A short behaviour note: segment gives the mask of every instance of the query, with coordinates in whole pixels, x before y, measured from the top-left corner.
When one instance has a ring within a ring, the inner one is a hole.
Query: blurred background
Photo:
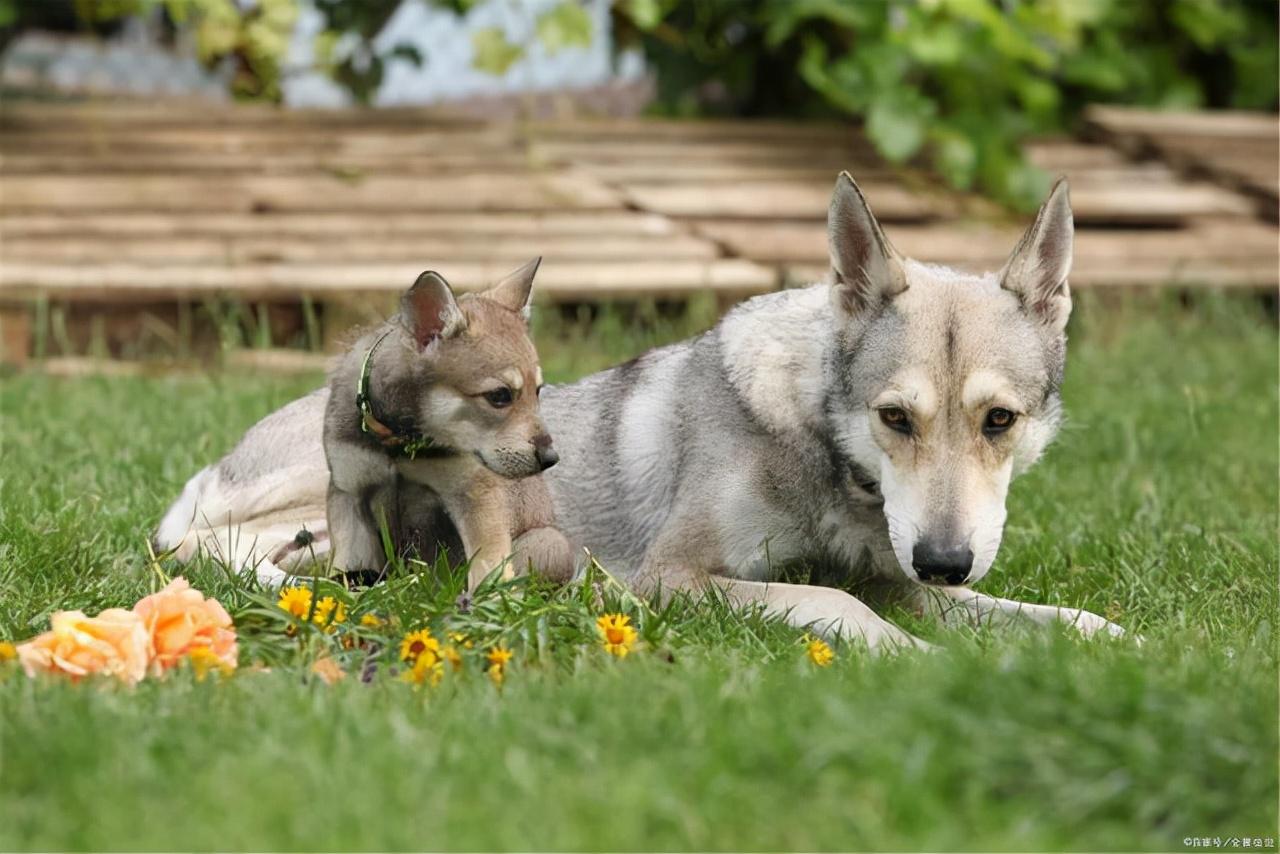
[[[838,170],[854,174],[899,250],[916,257],[976,269],[998,267],[1055,174],[1070,177],[1079,232],[1073,286],[1083,292],[1239,290],[1273,302],[1277,273],[1277,3],[1261,0],[922,0],[915,2],[809,0],[0,0],[0,355],[6,364],[73,372],[231,359],[267,367],[313,370],[353,325],[383,316],[420,270],[435,267],[461,289],[477,288],[534,255],[546,256],[538,284],[544,339],[572,337],[574,324],[607,322],[636,335],[673,317],[695,329],[744,296],[815,281],[826,270],[824,211]]]

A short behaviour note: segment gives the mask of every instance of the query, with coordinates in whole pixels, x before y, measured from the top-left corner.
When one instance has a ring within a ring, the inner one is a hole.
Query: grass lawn
[[[486,592],[461,614],[452,579],[404,576],[350,600],[349,627],[365,612],[396,619],[399,628],[359,630],[386,649],[374,678],[328,685],[308,675],[311,660],[326,653],[358,673],[369,653],[307,626],[290,638],[273,598],[205,563],[181,570],[234,613],[241,636],[241,672],[199,682],[188,672],[133,688],[27,680],[11,665],[0,678],[0,850],[309,849],[1184,850],[1184,837],[1277,837],[1277,334],[1255,300],[1202,297],[1189,309],[1162,298],[1107,299],[1079,298],[1065,393],[1071,420],[1045,461],[1013,486],[1004,547],[983,589],[1022,600],[1085,606],[1142,633],[1146,644],[1084,642],[1058,631],[943,631],[901,614],[894,616],[944,649],[875,659],[846,646],[828,669],[808,662],[800,633],[708,601],[655,612],[608,585],[548,592],[522,584]],[[216,373],[201,377],[53,380],[30,374],[0,379],[0,639],[20,640],[46,628],[52,610],[127,607],[179,568],[149,563],[145,537],[187,477],[227,449],[250,423],[318,381]],[[613,314],[591,324],[543,321],[538,338],[549,380],[565,380],[706,323],[705,311],[629,333]],[[434,688],[410,686],[389,675],[398,635],[421,624],[473,638],[464,668]],[[631,656],[614,660],[599,647],[593,625],[600,608],[630,612],[642,636]],[[482,648],[498,640],[516,653],[500,690],[480,671]]]

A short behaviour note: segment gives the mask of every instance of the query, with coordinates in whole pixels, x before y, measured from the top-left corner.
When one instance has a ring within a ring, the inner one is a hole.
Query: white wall
[[[551,55],[534,35],[537,16],[556,5],[559,0],[483,0],[462,17],[419,0],[405,0],[375,41],[380,53],[406,41],[418,48],[425,60],[420,68],[405,60],[391,60],[373,102],[378,106],[426,104],[481,95],[499,95],[541,90],[581,88],[605,83],[620,76],[628,79],[641,75],[642,65],[638,56],[624,56],[615,75],[611,59],[612,44],[609,26],[609,0],[585,0],[584,7],[592,19],[591,46],[565,48]],[[472,64],[472,34],[487,27],[501,27],[508,41],[525,46],[525,55],[500,77],[474,68]],[[287,76],[284,88],[286,102],[292,106],[323,107],[347,105],[351,100],[345,91],[321,74],[308,72]],[[289,64],[296,68],[309,68],[313,61],[313,41],[322,24],[322,17],[306,2],[289,54]]]

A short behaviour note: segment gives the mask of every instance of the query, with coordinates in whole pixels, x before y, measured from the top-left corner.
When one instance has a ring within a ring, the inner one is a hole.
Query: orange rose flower
[[[135,605],[133,611],[142,620],[149,638],[152,674],[159,675],[178,664],[196,648],[207,648],[227,669],[237,666],[238,650],[232,620],[223,607],[214,599],[206,599],[201,592],[192,588],[184,578],[178,577],[162,590],[144,598]]]
[[[121,609],[108,609],[92,619],[79,611],[56,612],[51,619],[52,630],[17,646],[18,658],[29,677],[42,672],[64,673],[74,680],[96,673],[112,675],[132,685],[145,677],[148,660],[148,635],[142,620],[134,612]]]

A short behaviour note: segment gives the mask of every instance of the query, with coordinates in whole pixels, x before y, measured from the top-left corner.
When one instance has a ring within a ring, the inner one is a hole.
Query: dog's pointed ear
[[[459,307],[451,288],[444,278],[434,271],[427,271],[422,273],[401,299],[401,315],[405,326],[412,335],[420,348],[425,348],[434,341],[448,338],[462,331],[466,326],[465,316]]]
[[[1074,225],[1066,178],[1058,178],[1035,220],[1022,237],[999,275],[1001,287],[1016,294],[1030,314],[1059,331],[1065,328],[1072,306],[1068,282],[1072,259]]]
[[[484,295],[514,312],[520,313],[527,319],[530,313],[531,294],[533,281],[542,260],[539,256],[503,277],[492,287]]]
[[[828,235],[835,301],[838,309],[849,317],[905,291],[907,285],[899,256],[885,236],[860,190],[848,172],[841,172],[837,179],[829,210]]]

